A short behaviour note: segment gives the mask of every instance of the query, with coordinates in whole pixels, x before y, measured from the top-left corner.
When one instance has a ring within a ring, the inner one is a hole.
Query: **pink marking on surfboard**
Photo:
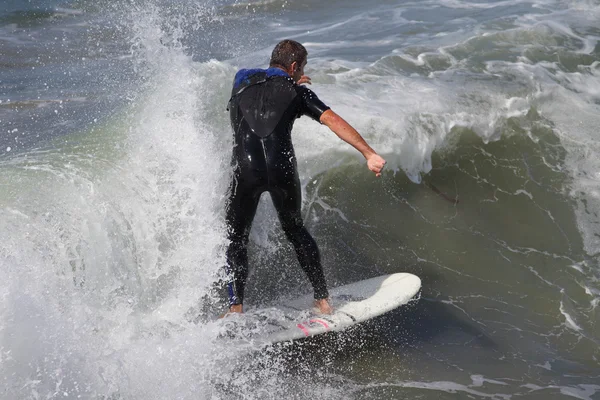
[[[303,324],[297,324],[297,327],[303,331],[305,335],[305,336],[309,336],[310,334],[308,330]]]
[[[330,329],[327,323],[324,321],[320,319],[311,319],[310,322],[313,323],[315,322],[320,324],[325,327],[326,330],[328,330]]]

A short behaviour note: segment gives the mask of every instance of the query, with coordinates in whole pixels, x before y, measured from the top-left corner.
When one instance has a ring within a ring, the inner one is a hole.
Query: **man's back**
[[[296,177],[296,161],[291,138],[291,132],[295,119],[303,115],[308,115],[317,120],[327,108],[310,89],[297,85],[283,70],[276,68],[268,69],[240,70],[236,75],[229,106],[231,121],[234,133],[235,146],[233,157],[236,169],[245,171],[247,179],[256,180],[255,185],[271,187],[282,183],[281,180],[290,180]]]

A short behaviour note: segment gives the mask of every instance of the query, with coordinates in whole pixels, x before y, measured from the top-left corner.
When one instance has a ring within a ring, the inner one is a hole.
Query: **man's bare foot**
[[[219,318],[223,318],[231,314],[238,313],[243,313],[243,306],[242,304],[238,304],[236,305],[231,305],[228,312],[220,316]]]
[[[318,299],[320,300],[315,300],[314,305],[318,310],[320,314],[332,314],[333,310],[333,309],[330,305],[327,299]]]
[[[229,311],[229,313],[243,313],[243,305],[241,304],[237,304],[235,305],[231,305]]]

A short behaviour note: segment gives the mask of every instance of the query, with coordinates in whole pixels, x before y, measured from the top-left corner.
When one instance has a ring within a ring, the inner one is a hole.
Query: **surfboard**
[[[222,319],[223,335],[232,340],[257,345],[296,340],[334,331],[341,331],[355,325],[381,315],[406,304],[415,298],[421,287],[420,277],[407,273],[396,273],[364,280],[330,289],[330,302],[334,309],[331,315],[318,314],[313,308],[313,295],[308,295],[288,301],[274,307],[253,310],[249,310],[243,314],[232,314]]]

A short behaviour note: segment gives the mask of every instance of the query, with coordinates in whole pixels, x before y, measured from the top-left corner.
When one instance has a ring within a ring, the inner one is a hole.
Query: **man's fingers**
[[[376,177],[380,177],[383,169],[386,163],[386,162],[383,158],[378,155],[375,155],[369,159],[368,164],[368,168],[377,175],[376,176]]]
[[[303,75],[297,83],[300,84],[312,84],[311,79],[309,76]]]

